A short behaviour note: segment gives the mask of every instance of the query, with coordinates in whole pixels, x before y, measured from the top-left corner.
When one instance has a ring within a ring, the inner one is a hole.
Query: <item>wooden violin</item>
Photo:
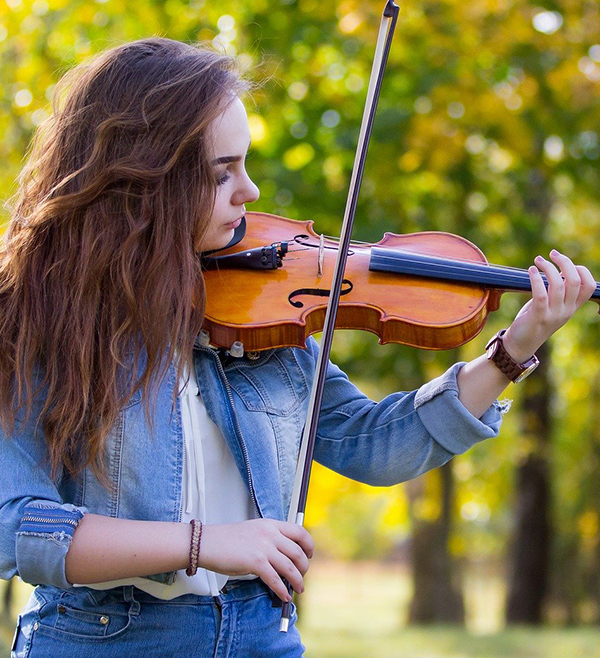
[[[469,341],[481,331],[490,312],[497,310],[502,292],[531,290],[528,270],[490,265],[478,247],[462,237],[445,232],[424,232],[402,235],[388,233],[376,244],[350,243],[335,327],[341,329],[360,329],[376,333],[381,343],[395,342],[421,348],[438,350],[456,347]],[[212,344],[229,349],[237,340],[246,352],[285,346],[304,347],[307,337],[322,330],[330,284],[338,248],[338,242],[318,235],[313,229],[313,221],[298,221],[264,213],[247,213],[247,232],[240,243],[205,261],[206,305],[205,328]],[[600,285],[591,297],[600,303]]]

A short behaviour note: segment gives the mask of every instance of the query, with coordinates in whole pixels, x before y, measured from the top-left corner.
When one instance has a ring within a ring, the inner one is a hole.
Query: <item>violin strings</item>
[[[527,273],[527,269],[504,265],[499,265],[487,262],[478,261],[464,258],[446,258],[442,256],[423,254],[423,256],[430,256],[433,258],[438,258],[443,259],[446,261],[451,261],[468,264],[481,265],[487,267],[493,267],[505,270],[518,272],[521,273]],[[372,247],[373,246],[378,246],[369,242],[357,240],[352,240],[351,245],[364,246]],[[403,249],[390,249],[390,253],[396,253],[400,254],[409,253],[419,253]],[[324,237],[330,240],[335,241],[339,239],[334,236],[325,235]],[[314,248],[318,247],[314,244]]]
[[[460,274],[463,270],[460,266],[466,266],[467,269],[494,272],[505,277],[508,282],[529,282],[529,277],[528,270],[512,266],[502,265],[462,258],[447,258],[438,255],[422,254],[401,249],[389,249],[390,256],[399,255],[404,262],[416,265],[420,265],[426,262],[427,258],[437,259],[444,266],[451,269],[450,271]],[[365,241],[353,240],[350,245],[363,246],[376,246],[371,243]],[[288,251],[300,251],[307,250],[311,248],[318,248],[318,245],[311,246],[300,249],[291,249]],[[323,237],[334,241],[338,238],[326,235]],[[543,280],[548,281],[546,276],[542,271],[541,275]],[[407,254],[415,254],[414,258],[406,257]],[[600,283],[597,282],[597,289],[600,288]],[[458,266],[452,269],[455,262]]]
[[[415,254],[416,258],[413,262],[407,259],[408,262],[420,263],[420,256],[424,259],[430,258],[437,259],[449,264],[457,263],[467,265],[484,268],[490,268],[511,274],[516,274],[528,277],[528,269],[505,265],[499,265],[485,261],[479,261],[463,258],[447,258],[443,256],[434,254],[419,254],[410,250],[396,249],[390,249],[390,254],[397,254],[402,257],[406,254]]]
[[[381,259],[394,261],[394,255],[400,257],[404,263],[420,266],[429,265],[445,267],[447,272],[460,274],[466,271],[480,271],[483,273],[493,273],[498,272],[504,276],[507,282],[517,282],[522,283],[529,280],[527,271],[521,270],[517,268],[505,268],[502,266],[489,265],[485,263],[460,259],[444,259],[443,257],[423,255],[422,257],[408,258],[405,255],[413,252],[394,250],[390,250],[389,254],[380,257]],[[428,257],[439,261],[432,263],[427,263]],[[541,276],[545,279],[545,274]]]
[[[417,265],[427,263],[427,259],[434,259],[440,262],[434,264],[452,269],[453,263],[462,264],[472,271],[480,271],[486,273],[497,273],[507,278],[508,281],[522,282],[529,281],[529,277],[528,270],[511,266],[498,265],[493,263],[457,258],[446,258],[442,256],[430,254],[418,254],[408,250],[394,249],[389,249],[390,255],[397,255],[401,257],[404,262]],[[416,258],[406,258],[405,254],[412,254],[416,254]],[[541,271],[542,280],[547,281],[546,275]],[[461,272],[460,267],[449,271]],[[597,287],[600,287],[600,283],[597,282]]]
[[[446,258],[446,257],[433,254],[422,254],[423,258],[429,258],[442,260],[445,263],[459,263],[464,265],[485,268],[492,268],[495,270],[499,270],[508,274],[528,275],[528,269],[505,265],[499,265],[485,261],[479,261],[463,258]],[[406,250],[399,250],[391,249],[391,253],[402,255],[415,253],[418,259],[414,262],[419,262],[418,258],[420,254]]]

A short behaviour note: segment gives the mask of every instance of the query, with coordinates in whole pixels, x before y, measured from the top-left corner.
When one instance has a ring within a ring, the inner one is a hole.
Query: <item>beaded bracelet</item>
[[[186,571],[186,575],[191,577],[196,574],[198,567],[200,548],[202,533],[202,521],[194,519],[189,522],[192,526],[189,561],[189,565]]]

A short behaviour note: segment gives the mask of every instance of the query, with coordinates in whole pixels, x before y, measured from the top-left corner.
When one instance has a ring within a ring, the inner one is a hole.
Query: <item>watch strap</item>
[[[504,374],[515,384],[523,378],[523,374],[527,371],[532,371],[540,363],[535,354],[523,363],[519,363],[513,359],[504,347],[503,339],[506,329],[502,329],[490,340],[486,346],[486,350],[490,350],[494,346],[493,352],[488,352],[488,359],[492,361],[500,370]]]

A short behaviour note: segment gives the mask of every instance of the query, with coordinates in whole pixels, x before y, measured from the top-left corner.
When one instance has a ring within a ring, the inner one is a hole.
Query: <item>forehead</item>
[[[229,156],[241,155],[245,153],[250,142],[250,134],[248,125],[247,114],[243,104],[238,97],[228,105],[224,112],[215,119],[210,126],[209,133],[211,137],[212,149],[214,158]]]

